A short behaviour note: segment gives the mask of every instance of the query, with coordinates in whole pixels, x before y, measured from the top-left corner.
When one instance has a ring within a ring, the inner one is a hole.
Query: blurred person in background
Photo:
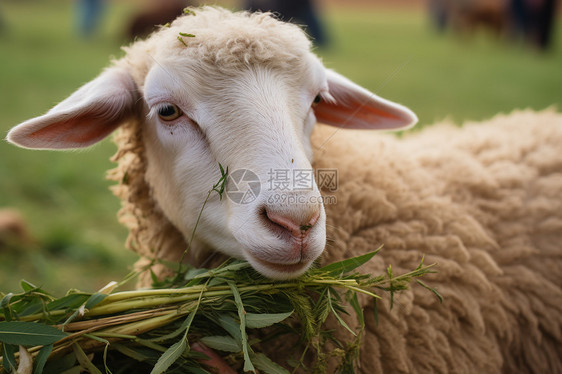
[[[514,36],[518,37],[522,36],[535,46],[542,50],[548,50],[552,44],[552,37],[553,33],[557,7],[556,0],[511,0],[511,12],[513,23],[513,31]]]
[[[448,23],[449,13],[447,5],[446,0],[429,0],[428,5],[429,3],[429,11],[430,19],[438,31],[443,32],[446,28]]]
[[[243,5],[245,9],[252,11],[269,11],[277,14],[282,21],[287,21],[306,26],[305,30],[309,36],[313,37],[314,43],[318,46],[325,46],[328,42],[326,33],[313,0],[246,0]]]
[[[103,0],[78,0],[77,8],[78,18],[78,26],[80,31],[82,35],[87,38],[91,37],[95,32],[99,26],[103,13],[105,5]]]
[[[430,20],[437,30],[442,31],[449,27],[461,35],[472,35],[476,29],[482,28],[490,31],[497,36],[511,36],[511,39],[517,39],[522,37],[532,45],[542,50],[547,50],[551,45],[556,13],[556,0],[432,0],[428,0]]]

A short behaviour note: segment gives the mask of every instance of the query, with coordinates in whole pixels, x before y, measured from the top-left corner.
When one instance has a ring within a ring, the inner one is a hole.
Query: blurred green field
[[[332,44],[319,52],[326,64],[380,95],[410,106],[419,116],[423,125],[448,117],[460,122],[469,119],[482,119],[518,108],[542,109],[562,102],[562,30],[558,29],[554,50],[544,55],[522,45],[506,44],[482,32],[469,39],[451,35],[438,35],[429,26],[422,11],[416,10],[347,9],[340,7],[327,9],[326,20]],[[91,149],[81,152],[35,152],[18,149],[6,143],[0,143],[0,207],[14,207],[23,212],[35,241],[34,245],[0,247],[0,291],[13,291],[22,277],[59,294],[72,287],[93,291],[109,281],[123,278],[137,256],[123,249],[126,232],[117,222],[115,215],[120,203],[108,190],[110,182],[104,180],[105,171],[113,166],[108,160],[116,148],[109,140]],[[0,131],[3,135],[15,124],[42,113],[99,73],[112,56],[119,57],[127,18],[136,11],[131,2],[109,2],[103,27],[98,35],[89,40],[80,38],[75,28],[73,2],[66,0],[13,0],[0,4],[0,14],[6,24],[0,33]]]

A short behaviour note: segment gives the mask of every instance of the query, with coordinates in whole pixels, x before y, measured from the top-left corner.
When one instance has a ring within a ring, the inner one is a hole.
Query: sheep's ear
[[[330,98],[323,100],[314,107],[316,117],[319,122],[343,128],[360,129],[404,129],[415,125],[418,119],[412,111],[403,106],[384,99],[357,85],[343,76],[331,70],[326,69]]]
[[[47,114],[31,119],[16,126],[8,133],[7,140],[12,143],[25,148],[38,149],[71,149],[87,147],[101,140],[107,136],[116,128],[133,115],[137,92],[135,84],[133,80],[126,70],[114,67],[106,70],[93,80],[80,88],[69,97],[51,109]]]

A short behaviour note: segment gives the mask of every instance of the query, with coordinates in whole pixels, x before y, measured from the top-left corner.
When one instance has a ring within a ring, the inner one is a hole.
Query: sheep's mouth
[[[291,264],[286,264],[276,263],[264,260],[259,258],[253,255],[252,258],[263,266],[271,270],[281,273],[289,274],[294,273],[302,273],[302,270],[306,268],[310,264],[306,261],[302,261],[302,260],[297,263]]]

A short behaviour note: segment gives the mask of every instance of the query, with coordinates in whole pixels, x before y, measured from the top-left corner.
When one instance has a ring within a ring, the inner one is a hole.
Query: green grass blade
[[[333,304],[331,294],[329,289],[327,292],[328,305],[333,314],[341,325],[351,333],[355,336],[356,336],[356,334],[347,324],[339,315],[335,309]]]
[[[393,273],[391,265],[389,265],[387,269],[388,280],[389,284],[390,302],[390,310],[392,310],[394,305],[394,296],[395,290],[393,286]]]
[[[380,248],[372,252],[359,256],[351,258],[345,260],[330,264],[319,269],[318,271],[327,273],[333,275],[345,274],[355,269],[369,261],[373,257],[380,251]]]
[[[416,282],[421,286],[433,293],[438,299],[441,302],[439,303],[443,303],[443,296],[434,288],[429,286],[420,280],[416,279]]]
[[[2,343],[2,349],[3,365],[5,370],[9,373],[16,373],[17,363],[14,354],[17,349],[17,346],[9,344],[4,343],[3,345]]]
[[[237,287],[235,283],[231,281],[227,282],[231,289],[233,293],[238,312],[238,315],[240,319],[240,327],[242,347],[244,358],[244,371],[251,371],[255,372],[255,369],[250,359],[249,353],[251,349],[248,343],[248,339],[246,331],[246,319],[244,307],[240,294]]]
[[[352,292],[350,296],[349,295],[348,300],[350,304],[354,310],[357,316],[359,322],[362,328],[365,326],[364,315],[363,310],[359,303],[356,292]]]

